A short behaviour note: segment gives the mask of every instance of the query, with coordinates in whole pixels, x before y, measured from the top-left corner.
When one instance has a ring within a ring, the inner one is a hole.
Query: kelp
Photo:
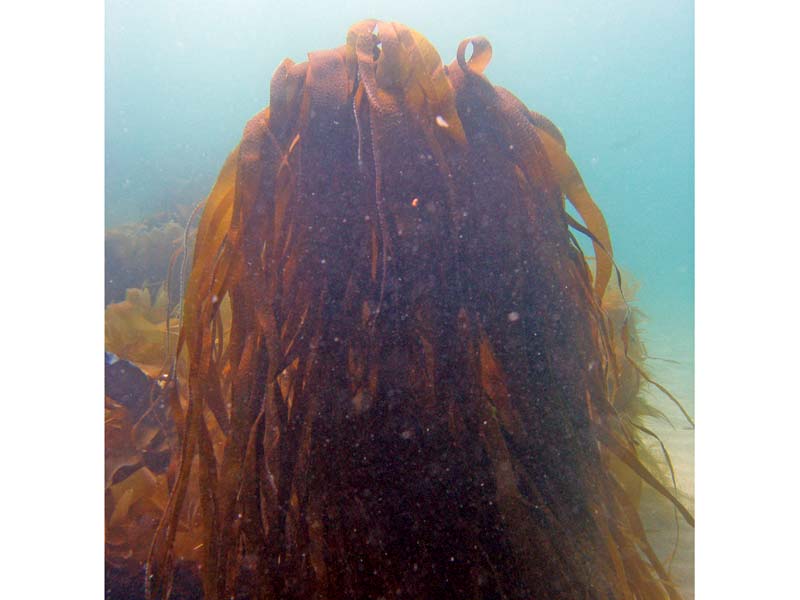
[[[169,458],[175,442],[175,428],[171,425],[164,406],[153,401],[153,390],[159,387],[132,363],[109,354],[106,366],[105,440],[106,538],[106,562],[112,567],[134,569],[145,560],[149,544],[168,499]],[[186,547],[186,541],[178,540],[179,547]],[[188,531],[184,514],[183,529]]]
[[[167,320],[168,304],[166,288],[162,286],[153,300],[149,288],[133,288],[126,290],[125,300],[108,306],[105,312],[105,349],[120,357],[135,363],[149,376],[154,378],[163,372],[165,363],[169,361],[165,339],[167,335]],[[177,341],[177,320],[172,319],[169,335]]]
[[[175,387],[161,379],[150,378],[134,364],[107,353],[105,415],[106,564],[117,573],[109,584],[114,589],[132,576],[141,581],[138,575],[146,558],[159,521],[167,505],[170,483],[174,483],[176,465],[170,460],[179,443],[176,426],[170,415],[185,409],[185,399],[177,396]],[[182,563],[192,566],[199,564],[202,533],[198,519],[200,488],[196,475],[189,483],[190,497],[181,509],[174,550]],[[224,442],[224,433],[212,426],[210,434],[218,446]]]
[[[163,357],[166,308],[166,293],[162,288],[152,303],[148,289],[130,289],[124,302],[109,306],[106,311],[107,349],[120,353],[106,369],[106,548],[107,562],[113,569],[108,585],[119,587],[120,581],[138,581],[138,568],[144,560],[158,520],[165,507],[168,472],[164,457],[176,448],[177,437],[163,402],[158,374],[167,372],[166,365],[154,366]],[[624,365],[613,398],[614,407],[628,428],[627,436],[636,437],[636,429],[654,436],[644,424],[644,417],[665,417],[642,398],[641,378],[633,366],[625,365],[621,343],[615,346],[618,363]],[[610,287],[603,299],[603,309],[614,334],[621,335],[622,327],[627,323],[629,355],[640,365],[648,358],[637,329],[638,313],[629,309],[636,290],[630,285],[631,277],[625,276],[625,294],[615,286]],[[201,556],[202,532],[198,524],[199,489],[195,478],[189,490],[176,545],[180,561],[190,566],[197,564]],[[610,467],[634,503],[638,504],[642,485],[641,480],[625,465],[612,458]],[[661,450],[653,456],[637,445],[637,455],[665,486],[670,486],[669,464],[659,460],[660,456],[669,457],[661,444]],[[230,324],[229,306],[225,303],[222,310],[223,323]],[[503,385],[492,383],[496,373],[490,368],[486,385]],[[649,512],[656,510],[657,495],[646,507]],[[181,362],[180,381],[185,379],[185,365]],[[193,585],[191,578],[183,585]]]
[[[108,565],[134,572],[146,560],[151,541],[167,504],[170,478],[174,479],[175,464],[170,468],[170,458],[179,443],[173,415],[180,412],[187,402],[167,379],[171,372],[177,381],[186,378],[187,364],[184,359],[173,365],[167,350],[176,346],[178,317],[174,313],[169,321],[166,288],[162,285],[153,301],[149,289],[127,289],[125,301],[107,306],[105,314],[105,348],[112,358],[106,368],[105,428],[106,504],[106,556]],[[181,514],[176,546],[180,560],[196,565],[200,556],[198,544],[202,543],[196,516],[199,509],[199,486],[195,477],[191,483],[192,493]],[[229,303],[225,301],[219,313],[222,326],[230,323]],[[224,437],[218,428],[211,431],[218,444],[222,444]],[[173,341],[167,342],[167,323]]]
[[[272,78],[269,107],[250,120],[204,205],[186,289],[177,350],[189,363],[185,381],[175,372],[167,386],[186,402],[171,404],[180,435],[173,459],[174,481],[148,557],[146,596],[169,597],[184,506],[197,497],[203,593],[207,599],[229,598],[244,589],[251,598],[678,598],[678,594],[646,538],[631,490],[620,481],[614,459],[668,498],[672,494],[637,457],[636,433],[615,405],[623,395],[630,327],[615,325],[602,305],[613,271],[611,240],[604,219],[586,189],[556,126],[483,76],[492,48],[485,38],[469,38],[460,44],[455,62],[446,67],[425,37],[399,24],[367,21],[352,26],[341,48],[310,53],[306,63],[282,62]],[[572,235],[565,202],[574,205],[595,247],[596,277]],[[219,307],[230,301],[230,327],[223,325]]]
[[[169,373],[174,355],[170,353],[170,349],[174,350],[177,344],[180,319],[176,309],[168,309],[166,287],[162,285],[153,300],[149,288],[133,288],[126,290],[125,300],[105,307],[105,348],[119,357],[134,363],[151,378],[165,377]],[[231,319],[229,300],[225,299],[221,303],[221,307],[218,315],[220,331],[224,334]],[[187,367],[185,357],[175,365],[180,369],[180,378],[184,377]]]
[[[168,502],[169,486],[173,471],[169,467],[169,458],[176,442],[173,428],[165,427],[160,419],[165,417],[165,410],[148,411],[141,420],[132,420],[132,410],[106,396],[106,428],[105,537],[107,565],[128,573],[138,574],[147,557],[151,541]],[[195,476],[191,481],[192,499],[184,505],[179,517],[179,525],[174,547],[177,558],[189,564],[195,564],[199,561],[202,535],[198,517],[200,490]]]

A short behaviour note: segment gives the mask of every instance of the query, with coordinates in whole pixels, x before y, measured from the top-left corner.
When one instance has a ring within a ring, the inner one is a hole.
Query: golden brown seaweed
[[[244,589],[252,598],[674,598],[679,597],[647,540],[629,491],[619,482],[611,463],[615,456],[652,486],[661,485],[638,460],[631,433],[613,406],[621,380],[617,336],[601,305],[613,265],[606,223],[585,188],[556,127],[481,75],[492,54],[488,40],[474,37],[460,44],[456,60],[446,68],[425,38],[400,24],[365,21],[352,27],[342,48],[310,53],[307,63],[283,62],[272,79],[269,108],[252,118],[203,209],[186,292],[178,351],[189,358],[187,381],[173,380],[187,400],[174,416],[181,429],[174,483],[148,560],[147,595],[168,597],[182,511],[194,476],[199,490],[203,591],[207,599],[229,598]],[[575,206],[596,246],[596,278],[570,234],[565,198]],[[218,315],[223,298],[229,300],[233,319],[224,336]],[[221,445],[213,439],[216,428],[225,433]]]
[[[138,366],[147,377],[144,390],[131,390],[116,384],[111,387],[125,400],[124,404],[113,397],[106,397],[106,459],[106,553],[108,564],[137,572],[145,560],[157,525],[167,504],[170,472],[163,458],[177,447],[176,431],[168,412],[179,415],[187,400],[178,397],[165,378],[172,364],[166,354],[168,348],[174,348],[177,335],[177,319],[172,319],[170,326],[172,341],[166,344],[167,319],[167,291],[162,287],[152,302],[149,289],[129,289],[123,302],[109,305],[105,312],[106,350]],[[191,563],[199,561],[200,528],[194,525],[199,507],[199,485],[195,476],[191,484],[190,499],[183,506],[175,548],[180,558]],[[218,325],[223,333],[230,323],[229,301],[222,301]],[[187,375],[186,360],[181,360],[174,368],[174,376],[182,382]],[[218,427],[212,427],[212,436],[220,447],[224,442],[224,435]],[[212,408],[208,407],[209,419],[214,424]],[[174,406],[168,407],[170,397]]]
[[[167,362],[165,338],[167,334],[167,299],[165,287],[158,290],[155,300],[151,300],[150,290],[146,288],[141,289],[133,288],[127,290],[125,300],[108,306],[105,312],[105,349],[120,357],[135,363],[149,376],[153,378],[158,376]],[[176,324],[173,320],[170,335],[177,340]]]

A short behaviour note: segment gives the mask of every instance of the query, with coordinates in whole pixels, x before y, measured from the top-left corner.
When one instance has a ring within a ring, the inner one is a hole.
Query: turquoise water
[[[652,361],[648,366],[693,412],[693,329],[694,79],[693,2],[644,0],[536,2],[516,1],[437,3],[429,1],[293,3],[158,1],[115,2],[106,1],[106,224],[113,227],[180,204],[193,204],[208,192],[228,152],[235,146],[248,119],[267,104],[271,73],[286,56],[300,63],[309,51],[343,45],[349,25],[366,18],[401,21],[431,40],[446,64],[453,60],[459,40],[472,35],[484,35],[493,43],[493,60],[485,73],[494,84],[505,86],[530,107],[552,119],[564,133],[569,151],[608,222],[618,264],[640,284],[635,303],[648,317],[644,339],[652,355],[677,360],[679,364]],[[658,429],[673,452],[681,488],[690,493],[693,487],[693,436],[661,396],[652,397],[679,427]],[[677,575],[687,596],[691,596],[691,571]]]

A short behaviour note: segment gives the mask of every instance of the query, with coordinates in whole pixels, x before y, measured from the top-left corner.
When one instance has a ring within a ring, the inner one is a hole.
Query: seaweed
[[[272,78],[269,107],[251,119],[203,206],[174,349],[186,367],[167,369],[164,390],[176,430],[169,498],[158,496],[163,513],[152,541],[145,580],[147,597],[169,597],[188,505],[192,506],[203,592],[207,599],[228,598],[245,588],[252,598],[578,598],[678,598],[678,593],[649,543],[636,508],[636,491],[622,479],[619,463],[672,502],[690,524],[694,517],[645,464],[635,448],[642,425],[631,418],[640,380],[649,378],[638,366],[627,306],[621,323],[604,303],[614,266],[610,235],[554,124],[484,77],[492,46],[480,36],[462,41],[453,64],[445,66],[427,39],[400,24],[366,21],[350,28],[345,47],[310,53],[307,63],[282,62]],[[144,471],[134,485],[113,497],[124,512],[154,484]],[[570,231],[587,232],[595,248],[595,275]],[[568,217],[565,202],[574,205],[584,224]]]

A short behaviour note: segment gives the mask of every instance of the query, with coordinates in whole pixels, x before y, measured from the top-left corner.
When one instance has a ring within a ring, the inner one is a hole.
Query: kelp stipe
[[[202,213],[185,298],[178,350],[188,356],[185,409],[175,402],[175,420],[182,427],[174,485],[148,560],[147,596],[168,597],[181,507],[194,472],[199,483],[203,591],[207,599],[229,598],[239,592],[254,598],[678,598],[678,594],[648,543],[634,502],[611,466],[616,458],[665,495],[670,493],[638,459],[632,434],[614,407],[622,370],[615,351],[627,341],[610,326],[601,301],[613,271],[610,237],[601,213],[588,193],[556,127],[481,74],[492,56],[488,40],[472,37],[459,45],[456,61],[445,67],[426,38],[400,24],[365,21],[352,27],[342,48],[310,53],[307,63],[282,62],[272,79],[269,107],[249,121],[239,146],[230,155]],[[564,201],[573,203],[596,247],[595,277],[572,236]],[[223,299],[231,303],[230,329],[224,329],[218,310]]]

